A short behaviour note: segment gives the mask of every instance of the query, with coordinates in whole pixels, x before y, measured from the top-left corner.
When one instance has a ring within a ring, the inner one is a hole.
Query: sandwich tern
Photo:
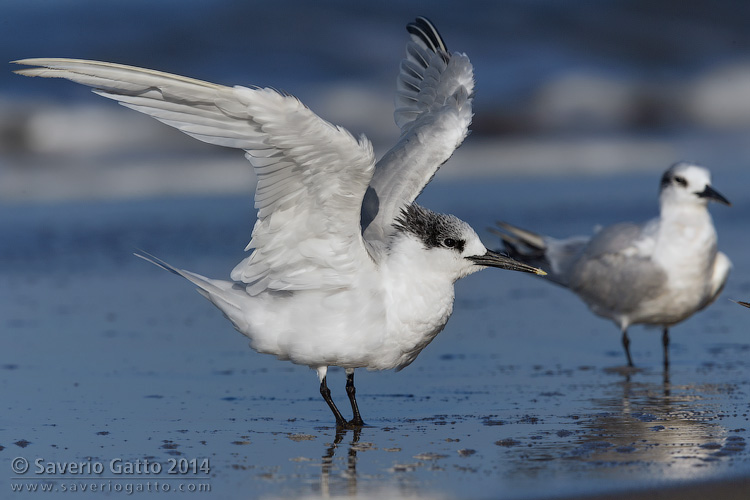
[[[174,267],[148,254],[136,254],[190,281],[250,340],[251,348],[316,370],[321,393],[340,427],[363,426],[355,396],[354,369],[399,370],[409,365],[444,327],[453,310],[455,280],[490,266],[543,274],[541,270],[486,249],[473,229],[455,216],[436,213],[413,203],[419,193],[467,135],[472,116],[473,69],[467,55],[450,51],[430,21],[420,17],[406,27],[410,36],[398,75],[395,120],[402,133],[397,143],[376,164],[371,143],[321,119],[295,97],[269,88],[229,87],[157,71],[97,61],[45,58],[14,61],[32,67],[16,71],[22,75],[68,79],[92,87],[95,93],[153,117],[201,141],[244,150],[258,177],[255,198],[257,218],[247,250],[254,250],[231,271],[231,281],[213,279]],[[332,400],[326,381],[328,366],[344,367],[353,418],[347,422]]]
[[[659,195],[660,216],[642,224],[622,223],[602,228],[595,235],[558,239],[533,233],[503,222],[497,225],[506,232],[496,231],[511,257],[547,270],[551,281],[568,288],[578,295],[595,314],[611,320],[620,327],[628,366],[633,366],[627,331],[631,324],[661,326],[664,355],[664,367],[668,366],[669,328],[712,303],[724,287],[732,264],[727,256],[717,250],[717,237],[707,205],[710,200],[730,205],[729,201],[712,188],[708,169],[691,163],[679,162],[669,168],[662,176]]]

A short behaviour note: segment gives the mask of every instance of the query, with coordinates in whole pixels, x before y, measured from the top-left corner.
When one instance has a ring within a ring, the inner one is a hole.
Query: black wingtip
[[[447,47],[437,29],[431,21],[425,17],[419,15],[414,22],[410,23],[406,26],[407,31],[421,40],[435,53],[448,53]]]

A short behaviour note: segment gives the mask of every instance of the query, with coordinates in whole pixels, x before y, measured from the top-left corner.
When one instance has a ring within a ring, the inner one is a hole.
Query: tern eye
[[[451,238],[447,238],[443,240],[443,246],[447,247],[448,248],[454,248],[456,245],[456,240],[455,240]]]
[[[687,187],[687,182],[685,178],[681,176],[675,176],[674,179],[675,182],[679,185],[683,187]]]

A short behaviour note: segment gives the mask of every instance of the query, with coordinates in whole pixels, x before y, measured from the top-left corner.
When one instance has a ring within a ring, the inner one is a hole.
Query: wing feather
[[[401,63],[397,84],[396,108],[394,118],[401,131],[399,142],[380,159],[365,197],[362,220],[363,234],[371,252],[378,253],[386,244],[394,229],[393,223],[405,207],[412,203],[442,164],[446,162],[467,135],[472,116],[473,68],[467,56],[459,53],[449,53],[436,28],[425,18],[419,18],[406,27],[412,37],[406,46],[406,54]]]
[[[665,271],[652,258],[655,241],[653,237],[657,221],[653,220],[643,224],[625,222],[606,227],[593,236],[580,255],[572,264],[569,273],[569,287],[577,293],[595,309],[599,308],[608,311],[618,311],[624,314],[634,310],[642,302],[659,296],[667,282]]]
[[[255,201],[258,217],[247,249],[255,250],[232,270],[232,279],[245,284],[248,291],[253,294],[266,290],[292,290],[347,287],[361,265],[372,264],[364,245],[359,224],[362,200],[374,169],[374,158],[371,143],[364,137],[356,139],[348,132],[321,119],[294,97],[266,88],[229,87],[161,72],[117,64],[73,59],[27,59],[15,62],[36,67],[17,70],[22,75],[68,79],[94,88],[98,94],[153,117],[202,141],[245,150],[247,158],[254,166],[258,179]]]

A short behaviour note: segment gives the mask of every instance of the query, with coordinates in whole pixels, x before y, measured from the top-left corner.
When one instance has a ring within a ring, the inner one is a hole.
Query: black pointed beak
[[[697,196],[722,203],[728,206],[731,206],[731,204],[724,196],[714,189],[709,185],[706,185],[705,189],[701,192],[695,193]]]
[[[471,261],[480,266],[493,267],[510,270],[532,273],[543,276],[547,274],[545,271],[515,260],[505,255],[488,250],[484,255],[467,257]]]
[[[745,307],[750,308],[750,303],[741,301],[735,301],[731,299],[729,299],[736,303]]]

